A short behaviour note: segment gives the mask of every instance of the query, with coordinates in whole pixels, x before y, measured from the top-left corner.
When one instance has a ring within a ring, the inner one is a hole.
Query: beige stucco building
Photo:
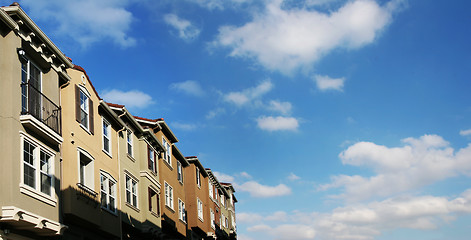
[[[17,4],[12,5],[0,8],[0,134],[0,160],[1,164],[0,175],[0,239],[28,239],[46,236],[50,238],[60,235],[66,228],[62,221],[60,213],[61,157],[61,146],[63,142],[61,127],[61,98],[59,89],[61,85],[66,84],[71,80],[66,70],[73,65]]]

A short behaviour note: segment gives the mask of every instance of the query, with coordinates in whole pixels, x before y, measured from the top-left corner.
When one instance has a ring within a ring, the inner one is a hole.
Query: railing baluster
[[[26,96],[22,96],[23,98],[27,98],[27,104],[26,108],[22,108],[22,114],[29,114],[33,116],[45,124],[61,136],[61,108],[58,106],[33,86],[28,83],[22,83],[21,87],[27,89]]]

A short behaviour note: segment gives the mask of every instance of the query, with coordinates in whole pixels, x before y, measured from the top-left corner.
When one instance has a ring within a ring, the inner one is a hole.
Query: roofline
[[[60,59],[68,68],[72,68],[74,66],[73,64],[65,55],[49,38],[26,13],[19,5],[9,5],[11,6],[1,7],[7,14],[14,13],[18,15],[29,27],[31,27],[34,32],[38,34],[36,35],[49,46],[56,54]]]
[[[126,116],[129,121],[140,133],[144,133],[144,129],[142,127],[136,120],[132,114],[128,111],[124,105],[120,105],[111,103],[107,103],[110,108],[110,109],[119,111],[123,112],[123,114],[118,116],[121,118],[124,116]]]
[[[101,100],[100,101],[100,106],[102,106],[104,110],[114,118],[121,126],[121,127],[125,127],[126,126],[124,122],[108,105],[105,101]]]
[[[92,89],[95,93],[98,98],[98,99],[102,100],[102,99],[99,95],[94,86],[88,75],[83,67],[74,64],[73,68],[72,69],[83,72],[87,79],[90,84],[90,85]]]
[[[179,141],[175,135],[163,119],[162,117],[159,121],[159,119],[156,121],[162,129],[162,130],[166,132],[163,133],[167,136],[168,135],[170,135],[170,136],[169,140],[173,143],[175,143]]]
[[[175,144],[172,144],[172,153],[178,153],[176,154],[177,156],[177,160],[181,160],[184,164],[184,167],[191,165],[190,164],[181,152],[176,146]]]
[[[0,18],[10,29],[15,30],[19,30],[19,26],[8,14],[8,13],[3,10],[3,7],[0,7]]]
[[[191,163],[196,164],[194,165],[198,167],[199,169],[200,167],[201,173],[202,171],[204,177],[208,177],[208,173],[207,173],[205,168],[204,168],[199,160],[196,156],[192,156],[190,157],[185,157],[188,162]]]

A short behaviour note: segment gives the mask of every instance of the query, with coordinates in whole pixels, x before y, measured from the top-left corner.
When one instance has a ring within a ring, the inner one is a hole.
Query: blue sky
[[[237,209],[238,236],[240,240],[279,239],[372,239],[385,240],[398,239],[465,240],[471,235],[471,101],[470,87],[471,51],[470,5],[469,1],[291,0],[207,0],[155,1],[112,0],[96,1],[24,0],[19,3],[41,28],[74,63],[85,68],[101,97],[108,101],[125,105],[135,115],[148,118],[164,118],[180,140],[177,145],[185,156],[197,155],[204,165],[216,171],[219,180],[234,183],[238,200]]]

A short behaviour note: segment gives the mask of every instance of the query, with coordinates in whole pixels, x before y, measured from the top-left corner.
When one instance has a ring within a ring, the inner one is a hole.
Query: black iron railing
[[[24,115],[28,114],[33,116],[45,124],[61,136],[61,108],[54,103],[37,89],[29,83],[21,83],[22,101],[22,110],[21,114]]]

